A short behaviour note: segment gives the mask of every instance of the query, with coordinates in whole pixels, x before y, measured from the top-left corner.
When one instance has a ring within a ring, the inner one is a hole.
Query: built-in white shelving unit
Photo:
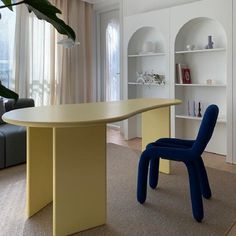
[[[225,87],[228,85],[224,84],[175,84],[175,86],[180,87],[209,87],[207,88],[214,87],[212,88],[217,87]]]
[[[183,54],[198,53],[211,53],[215,52],[226,51],[226,48],[214,48],[212,49],[204,49],[192,50],[176,51],[175,54]]]
[[[142,83],[132,82],[128,82],[128,85],[133,85],[148,86],[154,86],[163,87],[167,85],[165,84],[151,83]]]
[[[196,117],[184,115],[176,115],[175,117],[178,119],[183,119],[192,120],[196,120],[201,121],[202,119],[202,117]],[[226,123],[227,121],[226,117],[218,117],[217,123]]]
[[[183,102],[180,106],[176,106],[175,111],[175,137],[187,139],[195,139],[202,118],[197,116],[199,108],[199,103],[201,104],[200,111],[202,117],[208,105],[213,104],[218,105],[220,111],[219,116],[213,137],[207,148],[207,151],[213,152],[224,155],[227,155],[227,145],[226,140],[220,137],[227,137],[227,128],[226,130],[227,119],[227,43],[225,31],[221,25],[215,20],[207,18],[197,18],[191,20],[180,28],[175,40],[175,50],[174,54],[175,60],[175,64],[182,64],[188,67],[191,73],[191,84],[185,84],[177,83],[177,77],[173,78],[175,81],[174,91],[175,89],[175,97],[182,100]],[[208,43],[208,35],[212,35],[214,45],[214,49],[205,49],[205,47]],[[198,49],[194,50],[184,50],[189,45],[196,45]],[[211,84],[207,83],[211,80]]]
[[[200,112],[203,117],[205,110],[209,104],[217,104],[220,111],[216,127],[212,138],[206,149],[207,151],[225,155],[228,162],[232,162],[236,152],[233,143],[233,120],[235,119],[232,114],[233,104],[233,71],[232,67],[233,49],[232,33],[233,27],[232,4],[233,0],[203,0],[166,9],[125,17],[124,22],[124,55],[123,59],[124,73],[124,99],[156,97],[173,98],[181,99],[183,103],[172,108],[171,123],[171,136],[186,139],[193,139],[196,137],[202,118],[194,116],[199,113],[199,102],[202,104]],[[147,83],[142,83],[142,80],[137,81],[137,72],[151,72],[165,75],[166,81],[165,86]],[[139,118],[137,117],[124,123],[124,130],[125,138],[128,139],[141,136],[141,132],[139,129],[141,126]],[[186,65],[190,68],[191,76],[191,84],[181,84],[176,79],[176,63]],[[146,52],[143,48],[143,44],[150,41],[157,43],[158,47],[154,51]],[[207,49],[208,37],[211,34],[214,44],[212,49]],[[194,113],[189,112],[194,103],[196,107]]]
[[[128,48],[128,99],[139,98],[152,98],[169,97],[169,90],[166,81],[169,80],[168,75],[168,54],[166,50],[168,46],[162,33],[157,28],[153,27],[146,26],[139,29],[135,32],[129,41]],[[130,138],[134,137],[141,137],[141,116],[138,115],[133,119],[128,122],[129,127],[132,131],[133,135],[130,136]],[[146,74],[157,74],[164,78],[165,82],[160,84],[156,82],[140,82],[139,83],[138,79],[142,79],[145,81],[145,75],[140,77],[140,74]],[[153,45],[155,52],[143,52],[143,48],[145,48],[145,44],[150,43]]]
[[[127,17],[124,20],[124,45],[125,51],[124,66],[124,70],[126,77],[125,79],[124,98],[128,99],[143,98],[169,98],[170,96],[169,70],[170,66],[169,43],[169,10],[165,9]],[[141,116],[138,115],[124,122],[124,135],[126,139],[129,139],[137,137],[142,137],[141,124]]]
[[[128,55],[129,58],[143,57],[147,57],[160,56],[164,56],[168,54],[164,52],[162,53],[144,53],[133,55]]]

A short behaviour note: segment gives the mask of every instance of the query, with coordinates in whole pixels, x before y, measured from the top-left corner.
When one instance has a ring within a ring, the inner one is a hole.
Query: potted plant
[[[71,27],[67,25],[64,21],[59,18],[58,18],[56,14],[61,14],[61,11],[53,5],[47,0],[24,0],[16,2],[12,0],[0,0],[3,4],[0,8],[0,9],[7,8],[8,8],[13,11],[13,6],[22,5],[20,4],[25,4],[28,9],[29,13],[33,12],[37,17],[38,19],[47,21],[48,22],[61,34],[68,36],[68,42],[71,47],[75,42],[76,37],[75,33]],[[2,85],[0,80],[0,96],[7,98],[12,98],[16,100],[18,99],[18,94]],[[0,20],[1,18],[1,11],[0,13]],[[62,41],[65,43],[65,40]]]

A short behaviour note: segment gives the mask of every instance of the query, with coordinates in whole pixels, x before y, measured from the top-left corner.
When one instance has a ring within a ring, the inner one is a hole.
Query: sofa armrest
[[[9,99],[5,104],[5,108],[6,112],[10,111],[11,110],[25,108],[29,107],[33,107],[35,106],[34,101],[33,99],[27,98],[20,98],[16,101],[16,103],[14,99]]]

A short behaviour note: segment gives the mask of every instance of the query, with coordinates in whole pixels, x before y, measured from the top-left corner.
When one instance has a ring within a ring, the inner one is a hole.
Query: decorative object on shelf
[[[142,52],[140,53],[154,53],[156,51],[155,48],[155,43],[151,42],[152,41],[148,41],[144,43],[142,48]]]
[[[136,72],[137,76],[137,78],[136,82],[138,83],[145,84],[144,74],[141,72]]]
[[[196,117],[196,104],[194,100],[193,103],[193,116]]]
[[[137,83],[146,84],[150,84],[165,85],[166,81],[165,82],[165,77],[166,76],[162,75],[156,73],[150,72],[152,73],[144,72],[145,73],[141,72],[137,72],[137,75],[138,77],[136,81]]]
[[[147,72],[146,71],[144,75],[145,83],[150,84],[154,83],[154,81],[153,74],[151,74]]]
[[[184,84],[191,84],[191,78],[190,69],[188,68],[182,68],[183,83]]]
[[[201,103],[199,101],[198,106],[198,113],[197,117],[202,117],[201,110]]]
[[[197,117],[196,111],[197,109],[196,104],[197,104],[195,100],[188,100],[187,103],[187,116],[192,117]]]
[[[189,51],[194,50],[195,49],[195,45],[193,44],[188,44],[190,45],[186,45],[186,49]]]
[[[192,83],[191,79],[191,75],[190,70],[186,64],[183,64],[179,63],[177,64],[176,65],[176,83],[181,84],[190,84]]]
[[[188,99],[188,116],[191,116],[191,112],[190,109],[191,111],[190,105],[190,101]]]
[[[164,84],[162,85],[164,85],[165,83],[165,79],[164,75],[155,74],[151,75],[153,76],[154,82],[160,85]]]
[[[140,77],[137,79],[137,83],[144,84],[145,84],[145,80],[141,77]]]
[[[211,85],[215,84],[215,81],[211,79],[207,79],[206,82],[206,84]]]
[[[183,84],[183,83],[182,68],[186,66],[186,65],[178,63],[177,65],[176,63],[176,83]]]
[[[208,37],[208,43],[205,48],[206,49],[213,49],[214,42],[212,41],[212,37],[210,34]]]
[[[145,41],[142,47],[142,51],[138,53],[140,54],[155,53],[158,51],[158,44],[156,42],[148,41],[146,43]]]

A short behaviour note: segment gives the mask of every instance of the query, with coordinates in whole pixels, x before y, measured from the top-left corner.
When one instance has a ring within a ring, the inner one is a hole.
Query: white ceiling
[[[81,0],[87,2],[88,2],[92,4],[94,4],[94,9],[98,11],[108,8],[110,6],[112,6],[119,5],[119,4],[121,0]],[[122,1],[126,1],[128,0],[124,0]]]
[[[199,0],[82,0],[88,2],[95,5],[96,10],[105,8],[106,6],[118,4],[120,1],[124,1],[123,2],[124,15],[130,15],[147,11],[160,9],[182,4],[197,1],[201,1]]]
[[[167,7],[180,4],[187,2],[196,1],[200,1],[198,0],[151,0],[158,6],[159,4],[160,8]],[[82,0],[93,4],[103,3],[107,3],[111,2],[111,0]],[[146,2],[142,0],[135,0],[137,6],[138,5],[143,5],[143,2]],[[123,0],[125,2],[123,3],[128,2],[130,1],[128,0]],[[117,4],[119,1],[120,0],[116,0]],[[115,1],[113,0],[112,0],[113,3]]]

